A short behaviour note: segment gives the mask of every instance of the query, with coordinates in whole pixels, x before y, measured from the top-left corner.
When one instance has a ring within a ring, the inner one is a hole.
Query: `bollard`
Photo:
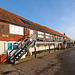
[[[58,45],[58,51],[59,49],[59,43]]]
[[[55,43],[54,45],[54,53],[55,51]]]
[[[60,46],[61,48],[60,49],[62,50],[62,44],[60,42]]]
[[[50,43],[49,45],[49,55],[50,53]]]
[[[35,59],[36,57],[36,41],[34,41],[34,45],[35,55]]]

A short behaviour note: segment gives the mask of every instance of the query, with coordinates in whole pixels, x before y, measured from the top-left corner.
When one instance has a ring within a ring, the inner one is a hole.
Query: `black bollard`
[[[50,53],[50,43],[49,45],[49,55]]]
[[[54,45],[54,53],[55,51],[55,43]]]
[[[36,42],[35,40],[34,44],[35,56],[36,59]]]

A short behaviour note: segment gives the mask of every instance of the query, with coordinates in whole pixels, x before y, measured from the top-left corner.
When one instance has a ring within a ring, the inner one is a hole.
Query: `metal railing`
[[[22,41],[13,49],[9,52],[9,61],[14,58],[15,60],[15,56],[23,50],[21,49],[28,49],[30,44],[35,41],[33,39],[30,43],[30,38],[31,38],[35,35],[34,33],[31,37],[30,35],[27,37]],[[17,47],[17,46],[19,47],[14,53],[14,49],[16,49]],[[13,54],[12,55],[12,53],[13,53]]]
[[[24,40],[19,43],[18,43],[18,45],[17,44],[15,48],[14,48],[9,52],[9,60],[14,59],[14,62],[16,57],[18,56],[18,54],[20,54],[24,50],[24,54],[26,50],[28,50],[35,41],[37,41],[38,38],[35,36],[40,35],[43,36],[43,37],[39,37],[39,38],[42,38],[44,42],[45,41],[46,42],[46,40],[48,40],[48,42],[62,42],[63,40],[61,41],[61,39],[60,38],[57,38],[56,40],[55,36],[54,37],[49,35],[42,35],[42,34],[33,33],[35,34],[29,35]],[[14,52],[14,50],[18,47],[18,49]],[[32,39],[32,41],[29,40]],[[46,37],[44,38],[44,37]],[[51,39],[51,38],[53,38]]]
[[[54,36],[47,35],[41,34],[36,33],[37,36],[40,35],[42,36],[40,37],[38,37],[35,39],[39,38],[38,39],[42,38],[44,42],[45,41],[48,40],[48,41],[53,42],[63,42],[65,40],[60,37],[57,37],[57,38]],[[44,39],[44,37],[45,37],[45,38]]]

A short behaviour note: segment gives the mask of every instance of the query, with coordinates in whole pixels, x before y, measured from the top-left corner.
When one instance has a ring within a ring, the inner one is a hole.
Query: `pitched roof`
[[[35,23],[31,21],[29,21],[29,20],[17,15],[5,10],[1,8],[0,9],[0,19],[13,23],[20,25],[22,25],[29,28],[40,31],[47,32],[49,32],[43,28],[42,29],[42,25]],[[25,24],[21,19],[21,18],[29,22],[31,25]],[[50,31],[49,33],[51,33]]]
[[[45,26],[44,27],[50,30],[53,34],[64,37],[69,38],[69,37],[65,36],[67,35],[62,34],[57,31],[53,30],[52,29]]]
[[[48,33],[55,34],[61,36],[66,37],[66,36],[58,32],[51,29],[47,27],[45,27],[39,24],[33,22],[29,20],[17,15],[10,12],[1,8],[0,9],[0,20],[2,20],[15,24],[27,27],[27,28],[31,28],[31,29],[40,31]],[[28,24],[23,22],[21,19],[23,19],[27,21],[28,22],[30,23]],[[30,25],[29,26],[29,24],[30,24]],[[68,38],[68,37],[67,36],[67,38]]]

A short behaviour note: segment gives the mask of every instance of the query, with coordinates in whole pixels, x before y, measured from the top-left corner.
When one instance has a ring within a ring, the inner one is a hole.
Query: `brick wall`
[[[0,41],[21,41],[26,37],[24,35],[20,35],[12,34],[9,33],[9,24],[4,22],[1,22],[0,20]],[[29,29],[25,28],[25,32],[26,30],[25,34],[28,35],[29,33]]]

